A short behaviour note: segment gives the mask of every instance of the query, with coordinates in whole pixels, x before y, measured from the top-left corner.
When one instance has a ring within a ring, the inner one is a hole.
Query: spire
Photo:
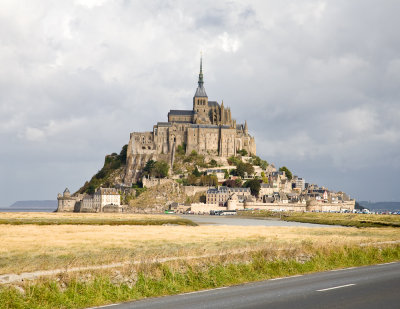
[[[200,63],[200,70],[198,83],[199,87],[203,87],[204,82],[203,79],[202,64],[202,56],[201,54]]]
[[[245,119],[244,131],[247,135],[248,132],[248,127],[247,122]]]
[[[202,56],[201,54],[200,63],[200,70],[199,74],[198,85],[195,95],[195,97],[208,97],[204,88],[203,72],[202,69]]]

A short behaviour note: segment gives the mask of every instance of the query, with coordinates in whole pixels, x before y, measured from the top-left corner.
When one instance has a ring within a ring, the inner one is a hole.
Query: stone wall
[[[206,193],[205,192],[210,188],[206,186],[184,186],[183,189],[184,189],[184,193],[189,196],[193,196],[197,193],[202,192]]]
[[[148,188],[153,187],[160,185],[163,185],[169,183],[173,183],[174,181],[170,179],[166,178],[161,178],[163,179],[157,178],[145,178],[145,176],[142,180],[143,186]]]
[[[321,212],[337,211],[339,212],[343,210],[347,210],[352,211],[355,205],[355,200],[347,202],[339,203],[316,203],[312,205],[308,205],[301,203],[269,203],[249,202],[245,202],[244,206],[246,210],[247,209],[272,210],[285,211],[323,211]]]
[[[103,207],[103,212],[106,213],[121,213],[125,211],[126,207],[127,206],[119,205],[107,205]]]
[[[191,211],[196,214],[210,214],[208,213],[212,210],[216,211],[219,210],[223,210],[223,211],[227,210],[227,207],[219,207],[218,205],[214,205],[199,203],[193,203],[195,204],[191,204],[190,211]]]

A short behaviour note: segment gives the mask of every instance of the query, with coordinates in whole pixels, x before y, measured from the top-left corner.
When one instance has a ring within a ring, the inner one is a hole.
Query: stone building
[[[103,212],[105,206],[121,206],[121,197],[116,188],[100,188],[92,195],[85,195],[79,194],[75,196],[71,196],[71,194],[68,188],[65,189],[62,195],[59,193],[57,197],[58,201],[58,205],[57,212]]]
[[[153,131],[147,132],[134,132],[130,134],[130,140],[128,145],[126,173],[124,179],[124,184],[130,184],[138,180],[142,170],[148,160],[163,160],[168,162],[172,167],[176,148],[181,145],[185,145],[187,155],[194,151],[200,154],[218,157],[228,157],[232,155],[236,155],[236,150],[245,149],[251,155],[256,155],[256,149],[255,139],[248,132],[248,127],[247,122],[238,125],[232,117],[230,108],[224,106],[224,102],[209,101],[204,85],[202,66],[202,61],[201,59],[198,86],[194,95],[191,110],[170,110],[167,122],[159,122],[153,126]]]
[[[82,199],[81,206],[81,211],[88,212],[103,212],[104,207],[109,205],[116,206],[121,206],[121,196],[115,188],[105,188],[99,187],[93,195],[87,195]]]
[[[208,189],[206,193],[206,204],[215,204],[219,206],[226,206],[229,199],[230,199],[234,198],[240,202],[244,202],[245,199],[251,195],[250,188],[241,188],[243,187],[235,188],[220,186],[222,187],[212,188]]]
[[[66,188],[63,193],[63,194],[58,193],[57,197],[58,203],[57,212],[72,212],[77,211],[77,210],[80,206],[80,195],[79,197],[71,196],[71,194],[68,188]]]

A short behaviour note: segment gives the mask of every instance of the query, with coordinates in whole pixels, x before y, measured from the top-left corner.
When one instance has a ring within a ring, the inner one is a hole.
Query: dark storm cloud
[[[155,121],[165,121],[169,108],[190,108],[196,84],[200,50],[204,53],[205,84],[209,97],[231,106],[234,117],[240,122],[248,120],[250,132],[256,136],[258,154],[279,166],[286,165],[309,181],[347,192],[358,198],[394,200],[400,199],[395,183],[396,175],[400,170],[400,86],[400,42],[397,31],[400,25],[396,14],[400,8],[399,1],[311,1],[135,1],[77,0],[69,2],[38,1],[32,2],[4,1],[0,15],[0,150],[1,192],[6,205],[18,199],[33,199],[52,198],[67,185],[74,191],[101,167],[105,154],[119,151],[122,145],[128,142],[130,131],[151,130]]]

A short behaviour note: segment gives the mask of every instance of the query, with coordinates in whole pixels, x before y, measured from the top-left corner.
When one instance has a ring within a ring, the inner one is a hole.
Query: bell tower
[[[204,85],[202,66],[202,56],[200,59],[200,69],[198,82],[198,86],[196,90],[195,94],[193,98],[193,111],[198,114],[197,115],[197,119],[196,123],[208,123],[209,121],[209,116],[208,97],[205,90]]]

